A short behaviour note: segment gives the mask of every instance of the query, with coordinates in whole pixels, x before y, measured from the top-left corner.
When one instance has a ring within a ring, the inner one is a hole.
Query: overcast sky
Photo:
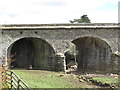
[[[73,20],[75,18],[80,18],[82,15],[87,14],[90,19],[92,23],[117,23],[118,21],[118,1],[120,0],[0,0],[0,24],[41,24],[41,23],[45,24],[50,23],[69,23],[69,20]]]

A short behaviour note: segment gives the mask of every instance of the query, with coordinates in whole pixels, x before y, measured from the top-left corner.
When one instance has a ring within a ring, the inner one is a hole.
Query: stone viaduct
[[[9,25],[1,25],[0,28],[0,54],[4,59],[4,60],[0,60],[4,62],[5,59],[9,58],[10,56],[15,54],[14,59],[16,60],[11,64],[15,66],[13,67],[21,68],[25,68],[29,65],[31,65],[36,69],[56,70],[60,70],[65,71],[66,69],[66,65],[71,61],[75,59],[78,65],[78,70],[83,71],[92,71],[97,72],[95,71],[110,72],[115,72],[115,74],[118,70],[118,59],[117,55],[113,54],[116,52],[119,52],[120,40],[119,42],[120,29],[117,24],[113,23],[100,23],[96,24],[90,23],[92,24],[23,24],[19,25],[15,24]]]

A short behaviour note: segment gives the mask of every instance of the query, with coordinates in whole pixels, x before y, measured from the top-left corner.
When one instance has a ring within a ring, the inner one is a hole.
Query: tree
[[[80,19],[75,19],[73,20],[74,21],[70,20],[70,23],[91,23],[89,17],[88,19],[87,15],[83,15],[83,17],[82,15]]]

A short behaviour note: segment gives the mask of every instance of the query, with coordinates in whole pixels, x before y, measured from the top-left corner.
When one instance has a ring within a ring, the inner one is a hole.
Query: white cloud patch
[[[41,5],[50,6],[63,6],[65,4],[62,2],[45,2],[40,4],[43,4]]]
[[[90,18],[93,23],[98,22],[117,22],[118,15],[117,12],[117,5],[116,7],[114,6],[118,4],[118,0],[0,0],[0,23],[5,24],[3,23],[11,24],[15,23],[13,24],[32,23],[52,23],[69,23],[69,20],[74,18],[78,18],[84,14],[87,14],[89,18]],[[114,9],[109,8],[105,9],[108,2],[111,7],[112,7],[113,4],[114,8]]]

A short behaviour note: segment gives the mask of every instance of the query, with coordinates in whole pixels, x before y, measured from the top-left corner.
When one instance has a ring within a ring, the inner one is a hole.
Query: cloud
[[[89,16],[93,23],[94,22],[116,22],[117,20],[117,4],[118,0],[0,0],[0,23],[36,23],[68,23],[69,21],[70,20],[74,18],[79,18],[81,15],[86,14]]]
[[[89,15],[90,18],[93,23],[104,23],[102,22],[109,23],[117,23],[118,21],[118,10],[114,10],[110,11],[100,11],[90,12]],[[112,13],[111,14],[111,12],[112,12]]]
[[[65,4],[62,2],[45,2],[40,4],[43,4],[41,5],[50,6],[63,6]]]

